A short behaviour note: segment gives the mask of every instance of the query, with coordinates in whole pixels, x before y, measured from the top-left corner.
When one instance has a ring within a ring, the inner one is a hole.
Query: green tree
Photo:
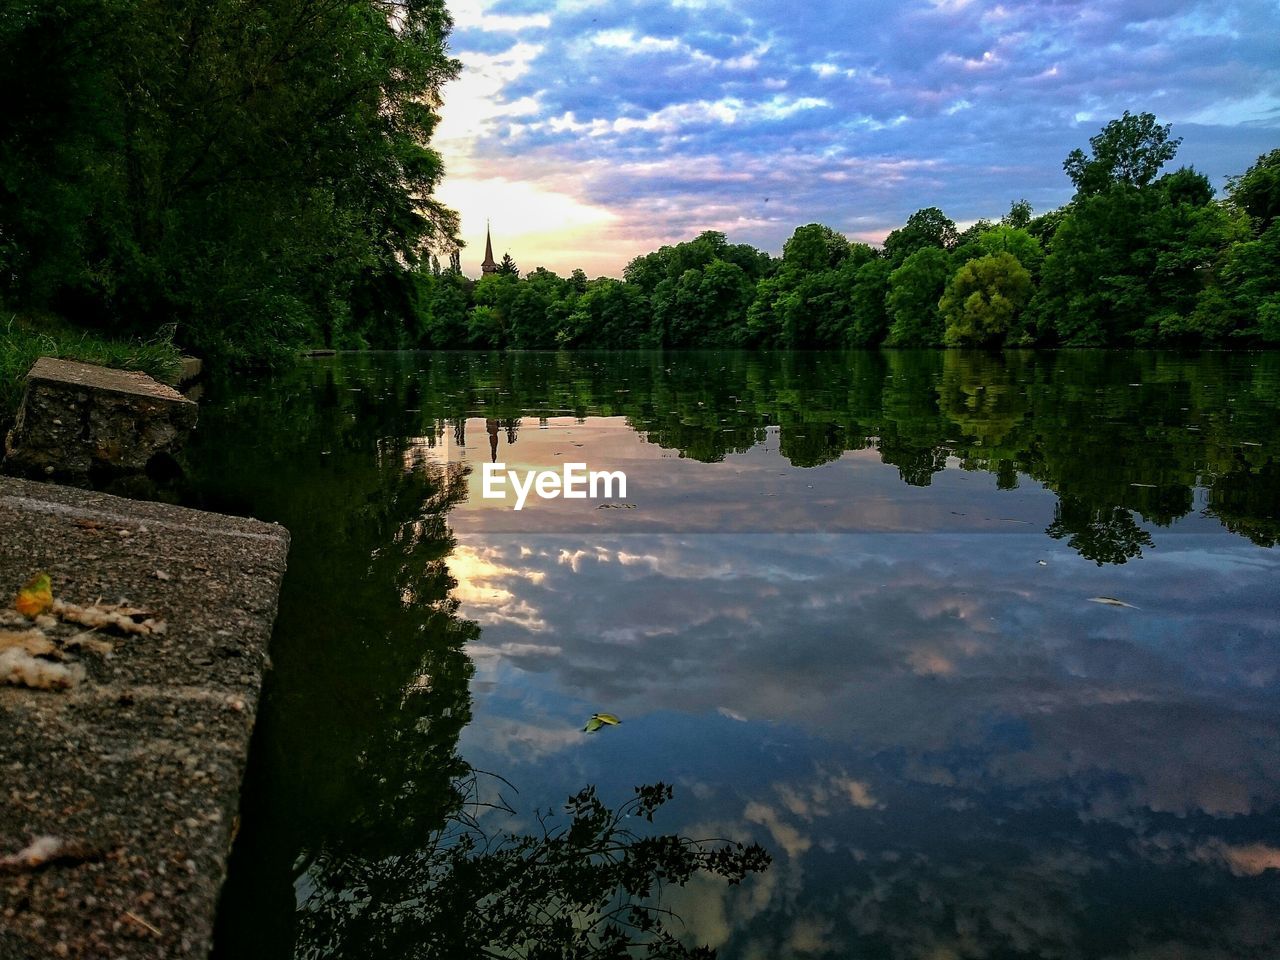
[[[477,305],[469,312],[467,320],[467,338],[469,346],[486,349],[501,348],[507,344],[509,336],[502,313],[496,308],[488,305]]]
[[[886,304],[890,276],[894,269],[893,264],[885,258],[877,257],[861,265],[856,272],[851,293],[851,322],[846,336],[850,345],[861,347],[873,347],[879,345],[887,336],[891,323]]]
[[[224,0],[186,0],[143,6],[82,0],[52,6],[31,0],[10,0],[0,21],[0,85],[19,92],[0,114],[0,286],[10,306],[53,310],[116,333],[149,333],[176,321],[178,339],[188,347],[247,361],[269,359],[306,340],[337,344],[388,341],[387,318],[412,307],[412,283],[403,277],[433,252],[453,248],[458,220],[432,196],[444,166],[430,145],[442,87],[460,68],[445,52],[450,22],[442,0],[420,0],[395,6],[303,0],[296,4],[245,4]]]
[[[972,260],[961,266],[948,284],[940,302],[940,309],[946,328],[944,339],[947,346],[1001,346],[1032,295],[1031,273],[1009,252],[1000,252]]]
[[[416,321],[418,336],[418,346],[436,348],[460,348],[466,346],[468,340],[467,321],[469,281],[459,273],[446,271],[436,276],[419,276],[418,314]]]
[[[1280,148],[1261,156],[1244,174],[1228,180],[1228,194],[1231,204],[1251,218],[1259,235],[1266,231],[1280,215]]]
[[[986,232],[978,239],[977,244],[984,255],[992,255],[1003,253],[1010,254],[1035,277],[1038,273],[1044,258],[1044,251],[1039,241],[1023,228],[1017,228],[1001,224]]]
[[[957,244],[958,235],[955,223],[936,207],[928,207],[917,211],[910,216],[904,226],[891,232],[886,238],[884,246],[885,254],[896,264],[900,264],[916,251],[928,247],[950,250]]]
[[[559,335],[560,342],[566,345],[582,345],[596,347],[634,347],[651,345],[648,302],[637,286],[608,278],[599,278],[588,283],[586,292],[579,296]]]
[[[1000,221],[1002,225],[1017,229],[1026,229],[1032,221],[1034,212],[1030,203],[1024,199],[1019,199],[1011,203],[1010,209]]]
[[[890,274],[886,304],[891,323],[887,343],[892,346],[937,346],[943,343],[944,329],[938,304],[951,270],[951,258],[945,250],[935,246],[925,246],[913,253],[896,269]]]
[[[841,234],[829,227],[818,223],[812,223],[797,228],[783,246],[782,270],[797,273],[814,273],[837,267],[850,253],[850,242]]]
[[[1121,118],[1109,122],[1100,133],[1090,139],[1091,155],[1086,155],[1082,149],[1073,149],[1064,162],[1063,167],[1077,189],[1077,196],[1088,196],[1102,192],[1115,185],[1141,189],[1153,181],[1163,165],[1175,156],[1182,138],[1170,138],[1171,125],[1159,125],[1154,115],[1149,113],[1133,115],[1126,110]]]

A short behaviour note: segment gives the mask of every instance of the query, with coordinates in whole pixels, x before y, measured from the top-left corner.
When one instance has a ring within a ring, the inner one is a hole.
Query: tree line
[[[1038,216],[1020,199],[996,222],[982,219],[963,231],[936,206],[918,210],[878,248],[849,240],[830,226],[815,223],[796,228],[778,259],[714,231],[633,259],[621,279],[588,279],[579,269],[566,279],[540,267],[521,278],[509,256],[502,270],[473,283],[452,270],[420,274],[413,322],[398,345],[489,348],[770,346],[790,348],[984,346],[1091,346],[1249,345],[1280,342],[1280,150],[1273,150],[1231,181],[1220,199],[1204,174],[1187,167],[1160,175],[1181,142],[1151,114],[1124,113],[1063,162],[1077,192],[1067,206]]]
[[[0,86],[10,95],[0,114],[0,305],[20,319],[45,316],[109,339],[170,339],[196,353],[249,364],[268,363],[305,347],[486,348],[763,346],[789,347],[1255,344],[1280,342],[1280,150],[1270,152],[1216,197],[1206,176],[1188,167],[1161,175],[1180,142],[1150,114],[1124,114],[1063,163],[1077,191],[1067,206],[1038,216],[1020,200],[997,222],[982,220],[963,231],[936,206],[918,210],[877,249],[817,223],[797,228],[777,258],[714,231],[633,259],[621,280],[520,270],[508,254],[498,272],[474,282],[461,275],[457,215],[433,197],[444,166],[431,144],[444,84],[459,72],[447,46],[451,22],[442,0],[267,0],[184,0],[149,6],[118,0],[10,0],[0,18]]]

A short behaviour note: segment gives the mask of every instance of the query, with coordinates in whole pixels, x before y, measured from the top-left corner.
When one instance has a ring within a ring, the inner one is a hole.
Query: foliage
[[[948,346],[1001,346],[1032,294],[1031,274],[1011,253],[1001,252],[971,260],[959,269],[949,282],[940,303],[940,309],[946,328],[944,339]]]
[[[11,315],[0,327],[0,436],[5,432],[20,403],[27,373],[39,357],[47,356],[145,372],[163,382],[173,382],[177,376],[180,363],[180,353],[163,333],[153,340],[111,340],[87,332],[75,330],[50,318],[34,319]]]
[[[1257,232],[1264,232],[1280,215],[1280,148],[1258,158],[1257,162],[1245,173],[1228,181],[1228,192],[1231,204],[1252,218]]]
[[[1228,197],[1218,201],[1206,176],[1186,167],[1161,175],[1181,142],[1150,113],[1125,113],[1068,155],[1062,166],[1077,190],[1068,206],[1036,216],[1027,200],[1015,200],[999,222],[980,218],[963,230],[937,206],[918,209],[875,250],[820,222],[797,227],[776,258],[712,230],[631,260],[620,280],[536,269],[523,277],[509,252],[495,273],[474,282],[461,275],[454,215],[431,197],[443,166],[429,144],[443,85],[459,68],[445,53],[450,22],[441,0],[385,6],[334,0],[246,7],[223,0],[135,11],[112,0],[76,0],[68,7],[17,0],[21,13],[0,23],[1,76],[21,94],[0,122],[0,293],[16,304],[46,308],[114,338],[151,337],[166,323],[184,347],[242,362],[272,363],[307,343],[346,348],[716,347],[734,345],[821,348],[1017,343],[1053,347],[1253,345],[1279,342],[1273,225],[1280,217],[1280,149],[1228,181]],[[951,290],[945,322],[938,301]]]
[[[498,957],[588,960],[629,957],[668,958],[712,958],[714,950],[686,947],[667,926],[672,917],[658,899],[663,886],[683,886],[699,874],[718,877],[733,885],[768,867],[771,857],[760,845],[696,840],[634,831],[630,824],[652,823],[657,812],[673,795],[670,786],[659,783],[636,788],[633,799],[612,810],[588,786],[565,803],[566,823],[541,815],[539,832],[488,837],[481,830],[477,819],[464,810],[456,814],[415,853],[385,859],[344,863],[340,882],[326,883],[327,892],[305,904],[303,927],[320,927],[341,942],[360,946],[363,955],[421,958]]]
[[[891,323],[887,343],[893,346],[937,346],[943,342],[943,329],[938,303],[951,271],[951,259],[944,249],[934,246],[925,246],[918,249],[890,274],[886,304]]]
[[[1116,185],[1140,189],[1150,184],[1163,165],[1174,157],[1181,138],[1170,138],[1171,125],[1160,126],[1152,113],[1132,115],[1126,110],[1122,117],[1107,124],[1100,133],[1090,139],[1091,155],[1087,156],[1081,149],[1074,149],[1062,165],[1076,187],[1078,197],[1100,193]]]
[[[917,250],[928,247],[950,249],[956,245],[958,237],[955,223],[936,207],[928,207],[913,213],[902,228],[892,231],[885,240],[885,253],[896,263],[900,263]]]
[[[456,245],[456,216],[432,197],[443,163],[429,143],[443,86],[460,68],[445,52],[450,21],[442,0],[418,0],[397,4],[323,0],[248,5],[230,0],[188,0],[142,5],[111,0],[70,0],[62,4],[12,0],[0,22],[0,85],[11,94],[0,120],[0,294],[20,310],[50,310],[108,337],[151,336],[170,327],[183,347],[241,362],[269,362],[308,342],[334,346],[397,345],[415,304],[409,270]]]

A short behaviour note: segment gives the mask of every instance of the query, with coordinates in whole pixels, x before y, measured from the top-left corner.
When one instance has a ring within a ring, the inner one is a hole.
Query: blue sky
[[[919,207],[939,205],[959,223],[1000,215],[1020,196],[1041,211],[1061,205],[1072,193],[1060,166],[1064,157],[1124,110],[1153,112],[1184,140],[1177,160],[1208,173],[1217,186],[1280,142],[1280,4],[1272,0],[1111,0],[1107,2],[943,0],[783,3],[755,0],[453,0],[453,52],[464,62],[464,76],[447,87],[438,144],[449,166],[441,196],[462,213],[465,272],[478,272],[486,218],[491,219],[497,255],[508,249],[524,271],[536,266],[617,276],[630,258],[712,228],[776,254],[795,226],[818,220],[858,239],[876,242]]]

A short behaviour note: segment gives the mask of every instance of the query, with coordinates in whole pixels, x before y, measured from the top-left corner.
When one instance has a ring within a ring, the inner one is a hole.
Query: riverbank
[[[147,613],[152,628],[122,636],[107,628],[83,634],[61,614],[42,625],[52,652],[40,662],[67,669],[62,690],[0,684],[0,764],[7,790],[0,812],[0,956],[114,958],[205,957],[209,952],[215,908],[236,826],[242,776],[256,711],[289,543],[289,534],[277,525],[0,477],[0,580],[7,609],[10,596],[35,572],[50,575],[55,600],[84,607],[121,601]],[[2,630],[31,637],[33,624],[8,610]]]
[[[36,318],[12,314],[0,319],[0,439],[11,425],[21,400],[27,373],[40,356],[86,362],[126,370],[139,370],[164,383],[173,384],[179,379],[182,363],[181,351],[165,338],[147,341],[107,338],[51,318]]]

